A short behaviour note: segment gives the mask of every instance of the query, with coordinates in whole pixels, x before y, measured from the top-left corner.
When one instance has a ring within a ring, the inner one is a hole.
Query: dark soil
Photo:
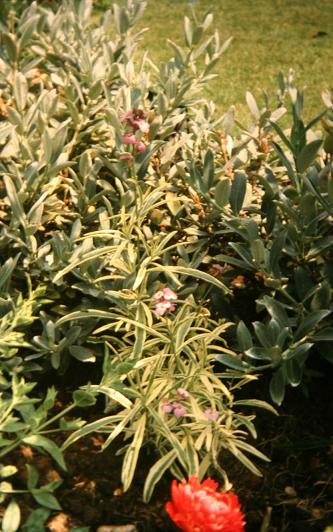
[[[257,447],[271,458],[271,464],[259,464],[263,473],[263,478],[256,477],[243,468],[238,462],[222,457],[223,463],[227,462],[229,476],[239,497],[246,515],[247,532],[259,532],[264,522],[263,531],[280,532],[323,532],[326,526],[333,524],[333,437],[332,367],[324,365],[322,376],[311,379],[308,384],[307,395],[299,388],[289,390],[277,417],[263,411],[257,413],[256,426],[259,434]],[[93,532],[101,525],[136,525],[138,531],[176,531],[164,509],[164,505],[169,496],[171,477],[161,481],[150,504],[143,504],[141,497],[143,483],[153,457],[143,450],[134,487],[127,493],[122,492],[120,480],[121,456],[116,456],[117,449],[111,446],[104,453],[99,452],[104,439],[97,435],[88,437],[69,448],[66,454],[68,473],[56,471],[53,461],[47,456],[37,455],[27,448],[22,448],[17,452],[16,461],[24,475],[26,461],[33,463],[40,473],[43,481],[47,482],[62,477],[64,482],[56,494],[63,510],[62,514],[53,512],[45,530],[56,532],[66,532],[82,526]],[[266,399],[267,384],[263,380],[252,385],[245,390],[247,397],[253,396]],[[28,516],[34,505],[29,495],[24,497],[23,514]]]

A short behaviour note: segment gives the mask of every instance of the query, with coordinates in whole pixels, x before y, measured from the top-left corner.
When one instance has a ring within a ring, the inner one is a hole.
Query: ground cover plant
[[[209,12],[200,19],[185,18],[183,46],[171,42],[169,61],[157,65],[136,50],[145,32],[136,29],[145,7],[143,0],[129,0],[105,12],[98,23],[92,16],[92,2],[62,2],[59,8],[35,3],[20,13],[11,12],[1,34],[0,103],[1,326],[0,331],[1,397],[2,531],[43,529],[53,512],[60,512],[61,487],[72,448],[91,437],[105,454],[112,446],[120,457],[119,482],[126,493],[140,475],[138,464],[147,456],[142,498],[147,503],[163,479],[216,476],[228,491],[235,482],[231,467],[235,460],[256,475],[268,459],[256,444],[255,409],[268,410],[271,417],[291,387],[306,385],[313,361],[319,358],[328,366],[332,361],[331,293],[332,289],[333,117],[330,91],[324,92],[322,111],[307,122],[303,119],[304,93],[295,87],[292,72],[280,76],[278,98],[258,102],[250,92],[245,95],[251,118],[250,125],[235,132],[233,108],[219,117],[213,104],[202,96],[203,87],[212,79],[213,68],[231,41],[221,42]],[[54,464],[54,477],[43,479],[32,457],[47,456]],[[263,398],[252,386],[259,380],[269,392]],[[16,463],[23,450],[24,462]]]

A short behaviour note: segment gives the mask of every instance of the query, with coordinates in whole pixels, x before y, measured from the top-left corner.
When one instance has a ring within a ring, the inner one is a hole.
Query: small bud
[[[178,388],[177,390],[177,394],[182,398],[188,398],[190,394],[189,393],[186,389],[182,388]]]
[[[135,145],[137,144],[137,140],[134,134],[130,133],[127,133],[122,136],[122,143],[126,145]]]
[[[138,142],[136,145],[136,150],[141,153],[145,152],[146,150],[146,145],[142,142]]]

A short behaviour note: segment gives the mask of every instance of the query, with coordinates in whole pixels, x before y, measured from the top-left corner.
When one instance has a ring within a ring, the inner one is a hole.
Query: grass
[[[207,91],[209,96],[216,102],[220,111],[225,111],[232,105],[236,105],[238,119],[248,113],[245,101],[245,92],[249,89],[258,99],[264,89],[274,100],[277,90],[276,76],[280,71],[286,74],[291,67],[295,72],[296,83],[300,87],[306,86],[306,115],[312,117],[323,109],[321,94],[322,90],[333,87],[333,48],[332,44],[333,26],[333,0],[259,0],[198,0],[192,3],[198,18],[210,10],[214,15],[214,27],[218,29],[222,41],[233,35],[234,40],[216,68],[217,78],[211,81]],[[183,16],[191,14],[191,3],[187,0],[148,0],[148,4],[141,26],[149,28],[144,38],[143,45],[155,62],[164,61],[171,57],[172,52],[166,43],[167,38],[173,40],[179,44],[183,44]],[[102,6],[102,1],[95,4]]]

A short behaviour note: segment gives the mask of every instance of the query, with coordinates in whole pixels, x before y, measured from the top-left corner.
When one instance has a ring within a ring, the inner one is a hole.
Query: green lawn
[[[208,93],[219,105],[220,110],[225,110],[232,104],[237,105],[238,117],[245,111],[244,97],[245,91],[249,90],[256,96],[260,96],[262,90],[267,91],[274,99],[277,88],[276,77],[279,71],[287,73],[290,68],[294,69],[297,83],[300,87],[306,86],[306,101],[307,115],[312,115],[323,108],[320,95],[322,90],[333,86],[333,0],[198,0],[193,3],[198,17],[208,10],[214,13],[214,27],[218,29],[223,40],[233,35],[234,40],[216,68],[217,78],[211,82]],[[186,0],[148,0],[148,5],[141,26],[150,28],[145,36],[143,44],[155,61],[163,61],[173,53],[165,43],[168,38],[182,44],[183,36],[183,16],[191,13],[190,2]]]

